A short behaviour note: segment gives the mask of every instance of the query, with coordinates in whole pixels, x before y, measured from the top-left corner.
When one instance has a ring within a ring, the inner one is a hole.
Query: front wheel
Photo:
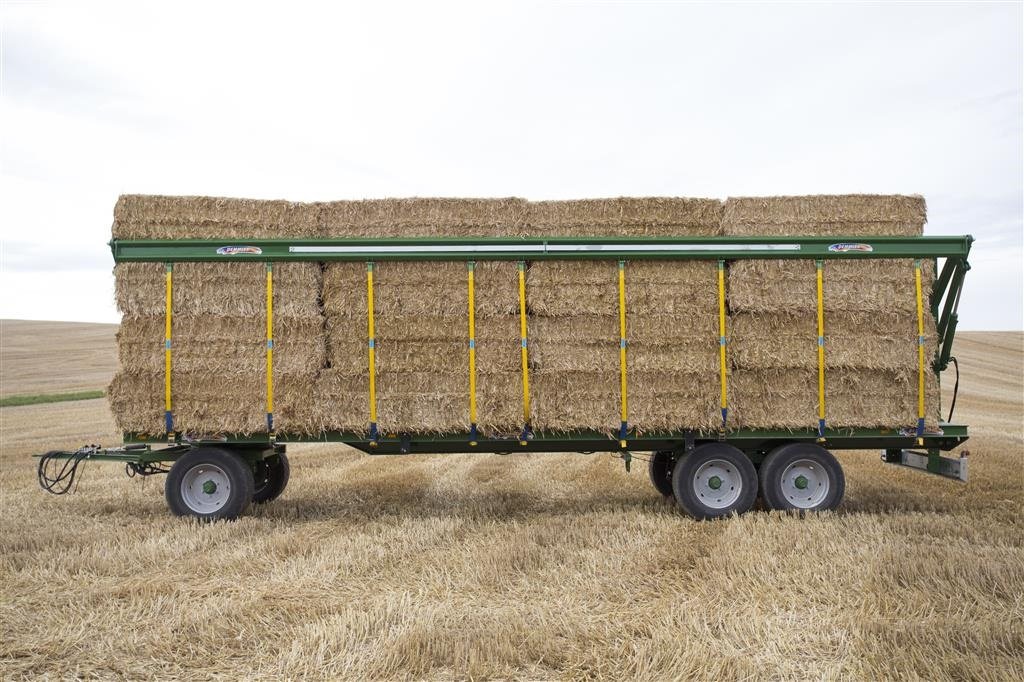
[[[251,467],[237,454],[220,448],[202,447],[190,451],[178,459],[171,468],[165,483],[165,496],[171,512],[179,516],[190,516],[207,521],[223,519],[235,519],[245,511],[253,497],[254,479]]]
[[[832,454],[820,446],[812,443],[792,443],[775,448],[765,459],[759,473],[762,494],[767,505],[774,510],[818,511],[835,509],[841,503],[845,490],[845,478],[841,466]]]
[[[739,449],[724,443],[708,443],[697,448],[682,457],[676,462],[673,473],[672,482],[676,499],[684,511],[699,520],[713,519],[746,512],[753,506],[757,495],[757,473],[750,459]]]

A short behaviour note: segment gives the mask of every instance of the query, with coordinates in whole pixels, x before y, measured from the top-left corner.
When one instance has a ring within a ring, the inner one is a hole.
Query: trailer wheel
[[[760,469],[759,475],[762,494],[767,505],[774,510],[818,511],[835,509],[841,503],[845,490],[845,477],[840,464],[831,453],[820,446],[812,443],[791,443],[776,448],[766,457]]]
[[[290,467],[288,459],[285,453],[280,453],[272,457],[262,460],[256,465],[255,478],[255,487],[252,501],[256,504],[268,503],[280,496],[286,487],[290,476]]]
[[[254,479],[251,467],[237,454],[219,448],[204,447],[194,449],[178,459],[171,468],[165,483],[165,496],[170,509],[176,516],[190,516],[207,521],[236,518],[245,511],[253,497]]]
[[[698,520],[713,519],[746,512],[753,506],[757,495],[757,473],[751,460],[740,450],[725,443],[708,443],[697,448],[679,459],[675,464],[672,480],[675,496],[682,509]]]
[[[674,494],[672,486],[672,479],[673,467],[675,463],[672,452],[668,451],[653,452],[649,461],[649,474],[651,482],[657,491],[662,495],[666,497],[672,497]]]

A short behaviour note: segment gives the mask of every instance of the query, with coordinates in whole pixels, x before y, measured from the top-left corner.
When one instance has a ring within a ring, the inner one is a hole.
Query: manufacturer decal
[[[259,247],[251,246],[222,246],[215,251],[219,255],[238,255],[242,254],[255,255],[261,255],[263,250]]]
[[[873,248],[871,245],[863,243],[837,243],[829,246],[827,251],[840,253],[849,252],[873,252]]]

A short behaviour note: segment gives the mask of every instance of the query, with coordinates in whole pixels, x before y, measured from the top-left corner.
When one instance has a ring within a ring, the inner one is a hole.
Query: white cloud
[[[49,3],[3,5],[0,179],[1,317],[114,320],[107,243],[113,203],[120,192],[211,194],[304,200],[391,195],[520,195],[532,198],[653,194],[713,196],[831,192],[915,192],[929,197],[929,233],[973,233],[978,239],[961,313],[965,328],[1022,328],[1022,10],[1019,4],[923,5],[461,4]]]

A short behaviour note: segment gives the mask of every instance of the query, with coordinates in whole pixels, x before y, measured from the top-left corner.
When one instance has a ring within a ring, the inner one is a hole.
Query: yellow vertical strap
[[[921,265],[920,259],[914,261],[918,338],[918,363],[919,367],[918,386],[918,413],[917,432],[918,444],[923,445],[923,437],[925,418],[925,341]]]
[[[826,407],[825,398],[825,361],[824,328],[823,291],[823,260],[816,260],[816,269],[817,311],[817,329],[818,381],[818,433],[819,439],[824,439]]]
[[[726,428],[728,409],[727,378],[726,302],[725,297],[725,279],[724,275],[725,265],[724,260],[718,260],[719,333],[720,385],[720,404],[722,420],[722,430]]]
[[[273,357],[273,267],[271,262],[266,262],[266,391],[267,395],[266,402],[267,424],[268,434],[273,435],[274,431],[273,417],[274,405]]]
[[[520,437],[520,445],[526,445],[530,435],[530,420],[531,410],[530,405],[528,343],[527,328],[526,305],[525,272],[525,261],[518,261],[519,310],[520,316],[521,350],[522,383],[523,401],[524,429]]]
[[[375,332],[374,309],[374,287],[373,274],[374,266],[373,262],[367,262],[367,309],[368,331],[368,359],[369,381],[370,445],[375,447],[379,436],[377,426],[377,414],[375,364]]]
[[[621,420],[619,436],[620,447],[625,448],[628,428],[627,370],[626,306],[625,289],[625,261],[618,261],[618,287],[620,342],[619,346],[620,362],[620,388]]]
[[[165,359],[165,430],[168,440],[173,440],[174,436],[172,409],[172,363],[171,354],[173,285],[172,281],[173,263],[165,263],[165,340],[164,345]]]
[[[477,414],[476,391],[476,359],[475,336],[475,294],[474,275],[475,265],[474,261],[467,261],[468,281],[468,314],[469,354],[469,399],[471,430],[470,437],[470,446],[477,446]]]

